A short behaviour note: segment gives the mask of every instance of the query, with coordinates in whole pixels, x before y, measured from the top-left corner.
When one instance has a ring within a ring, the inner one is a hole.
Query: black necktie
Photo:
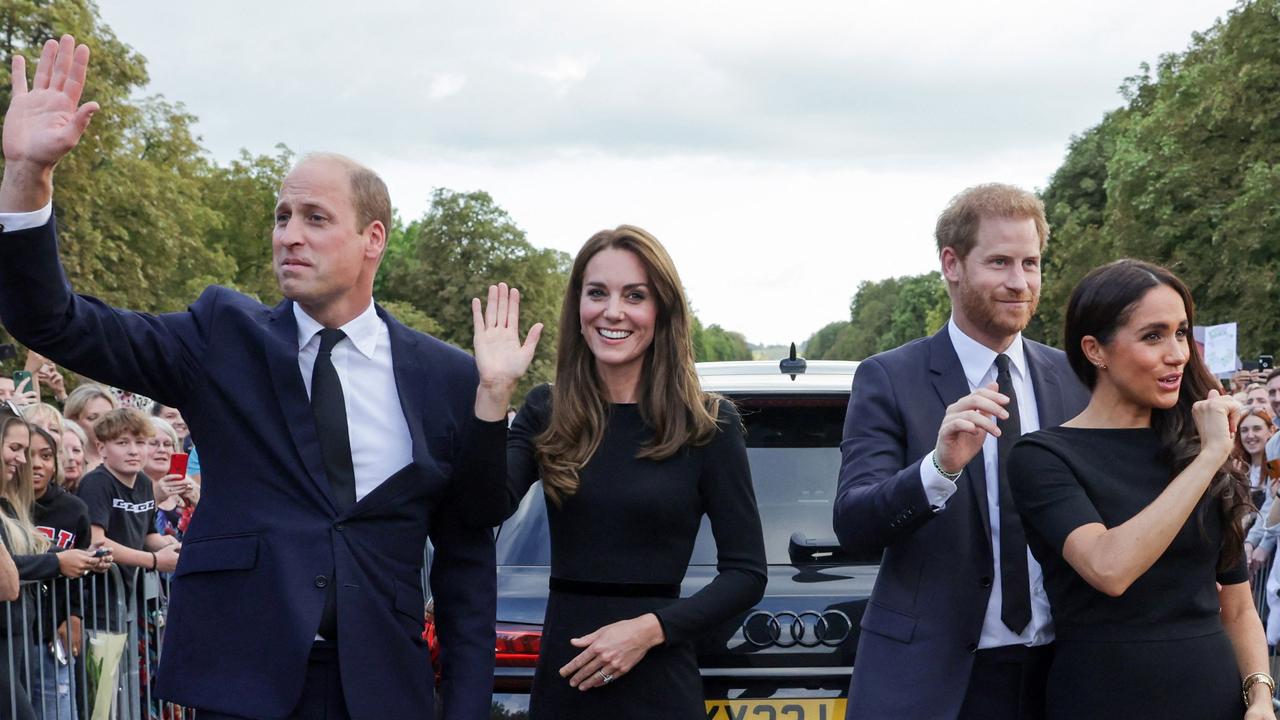
[[[355,502],[354,474],[346,412],[342,387],[331,357],[332,348],[346,336],[341,330],[326,328],[319,332],[321,340],[312,373],[311,400],[325,472],[329,480],[337,509],[340,514],[348,510]],[[329,580],[318,634],[332,642],[337,642],[336,597],[336,577]]]
[[[355,504],[355,482],[348,425],[342,386],[331,357],[332,348],[346,336],[341,330],[326,328],[320,331],[320,344],[313,370],[311,390],[311,403],[316,424],[324,468],[330,484],[338,512],[343,513]]]
[[[1000,545],[1002,604],[1001,619],[1013,633],[1021,634],[1031,619],[1031,610],[1026,538],[1023,527],[1011,496],[1006,470],[1008,453],[1021,434],[1020,415],[1017,396],[1009,370],[1009,356],[1000,353],[996,359],[998,390],[1011,399],[1006,408],[1010,418],[998,422],[1001,433],[997,440],[1000,524]]]

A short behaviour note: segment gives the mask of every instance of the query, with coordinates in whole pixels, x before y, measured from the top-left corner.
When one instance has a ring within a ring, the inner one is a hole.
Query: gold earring
[[[1104,363],[1100,363],[1096,366],[1101,370],[1106,370],[1108,366]]]

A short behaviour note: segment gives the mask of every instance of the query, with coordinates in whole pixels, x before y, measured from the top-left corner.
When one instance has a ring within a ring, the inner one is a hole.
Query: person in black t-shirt
[[[171,571],[176,567],[179,545],[174,539],[161,536],[154,529],[155,506],[150,480],[141,472],[147,456],[147,440],[154,432],[150,421],[137,409],[124,408],[108,412],[93,426],[103,464],[82,478],[78,494],[87,506],[91,529],[91,544],[110,548],[115,563],[120,564],[124,583],[124,598],[128,598],[134,587],[134,569]],[[98,621],[113,631],[117,629],[116,613],[108,613],[108,597],[121,597],[102,580],[95,580],[94,594]]]
[[[97,557],[90,551],[90,527],[87,508],[83,502],[60,487],[61,473],[58,436],[32,424],[30,451],[31,486],[33,494],[32,519],[36,530],[50,541],[61,577],[45,579],[38,592],[38,606],[34,619],[30,657],[34,658],[30,692],[37,717],[46,720],[70,720],[76,716],[76,698],[70,687],[71,666],[66,663],[66,655],[79,656],[81,651],[82,607],[82,577],[89,572],[105,572],[111,565],[111,556]]]

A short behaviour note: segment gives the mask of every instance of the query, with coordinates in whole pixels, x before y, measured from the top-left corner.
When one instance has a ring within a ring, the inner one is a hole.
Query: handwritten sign
[[[1204,327],[1204,359],[1211,373],[1218,375],[1232,374],[1237,368],[1237,322],[1221,324]]]

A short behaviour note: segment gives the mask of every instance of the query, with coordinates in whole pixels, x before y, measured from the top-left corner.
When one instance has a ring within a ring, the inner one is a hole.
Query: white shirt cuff
[[[52,214],[52,203],[50,202],[40,209],[35,211],[20,213],[0,213],[0,224],[3,228],[5,233],[29,229],[42,226],[48,222]]]
[[[920,473],[923,488],[930,506],[937,511],[944,509],[947,501],[957,491],[957,485],[939,473],[934,464],[934,452],[932,451],[921,460]]]

